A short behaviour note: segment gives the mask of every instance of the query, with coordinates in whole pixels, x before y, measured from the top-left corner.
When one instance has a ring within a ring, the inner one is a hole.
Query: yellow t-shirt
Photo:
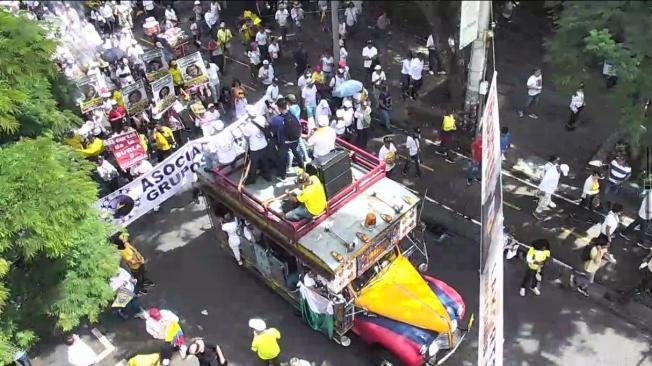
[[[84,157],[95,157],[100,155],[104,150],[104,141],[98,138],[95,138],[92,142],[87,145],[87,147],[82,149],[78,149],[78,151],[80,151]]]
[[[125,244],[125,249],[121,250],[120,249],[120,253],[122,258],[130,269],[134,270],[138,270],[144,262],[143,256],[134,247],[129,244]]]
[[[261,334],[254,335],[251,346],[252,351],[256,352],[258,356],[261,360],[268,360],[273,359],[280,354],[280,348],[277,340],[281,338],[281,334],[277,329],[273,328],[269,328],[260,333]]]
[[[179,69],[176,67],[172,67],[169,72],[172,76],[174,85],[177,86],[181,85],[183,80],[182,79],[181,73]]]
[[[124,108],[125,107],[122,94],[121,91],[117,90],[113,93],[112,99],[116,101],[117,105],[118,105]]]
[[[167,151],[171,149],[173,145],[169,142],[174,140],[173,133],[171,129],[163,125],[160,132],[156,132],[154,136],[156,143],[158,148],[163,151]]]
[[[442,130],[445,131],[449,131],[456,130],[455,122],[456,124],[455,118],[451,115],[445,115],[443,119],[442,126]]]
[[[145,152],[149,151],[148,150],[148,146],[147,139],[143,134],[139,134],[140,142]]]
[[[128,366],[159,366],[160,359],[160,355],[157,353],[152,353],[154,354],[149,354],[137,355],[128,360]]]
[[[314,83],[320,84],[324,84],[324,77],[323,73],[319,72],[313,72],[311,76],[312,79]]]
[[[225,44],[231,41],[232,37],[232,35],[229,29],[223,29],[225,30],[220,29],[217,33],[217,41],[223,44]]]
[[[299,195],[297,195],[297,200],[305,205],[306,209],[311,215],[316,216],[322,213],[326,208],[327,202],[324,187],[316,176],[310,176],[310,184],[303,189]]]
[[[533,248],[530,248],[527,253],[528,265],[530,269],[537,271],[543,266],[533,262],[543,262],[549,258],[551,254],[549,250],[537,250]],[[529,261],[533,258],[532,262]]]

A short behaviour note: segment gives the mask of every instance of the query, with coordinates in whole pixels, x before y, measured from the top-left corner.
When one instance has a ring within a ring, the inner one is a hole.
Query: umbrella
[[[354,95],[362,91],[363,87],[362,83],[356,80],[348,80],[343,82],[333,90],[332,95],[339,98],[349,97]]]
[[[126,55],[124,51],[117,47],[113,47],[104,51],[102,54],[102,59],[110,63],[124,58]]]

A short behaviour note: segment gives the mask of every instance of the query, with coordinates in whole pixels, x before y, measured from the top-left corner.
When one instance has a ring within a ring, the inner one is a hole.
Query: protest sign
[[[80,108],[82,113],[86,113],[98,107],[102,106],[103,102],[100,91],[97,75],[92,74],[81,78],[77,80],[76,84],[82,94],[80,104]]]
[[[166,61],[162,50],[158,48],[154,48],[145,52],[141,57],[145,66],[146,78],[150,81],[156,80],[164,76],[169,73],[167,59]]]
[[[147,154],[140,141],[140,137],[136,131],[132,131],[126,133],[114,136],[110,138],[106,141],[106,145],[109,146],[118,164],[123,170],[127,170],[134,165],[147,158]]]
[[[185,86],[190,87],[202,84],[208,82],[208,76],[204,62],[199,51],[189,55],[178,60],[177,64],[181,72],[182,78]]]
[[[124,100],[125,107],[129,115],[133,115],[143,111],[148,107],[150,102],[145,89],[144,83],[142,79],[141,79],[136,82],[123,87],[122,92]]]
[[[172,75],[168,74],[150,83],[152,91],[154,106],[152,112],[155,115],[165,112],[174,102],[176,99],[173,80]]]

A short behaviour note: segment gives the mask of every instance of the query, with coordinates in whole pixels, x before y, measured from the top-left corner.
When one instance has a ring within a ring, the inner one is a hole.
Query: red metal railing
[[[303,220],[299,222],[291,222],[284,219],[284,214],[270,209],[244,189],[238,191],[237,182],[233,181],[219,171],[214,171],[215,183],[231,195],[237,198],[240,203],[251,209],[263,220],[273,223],[274,227],[294,242],[336,212],[347,203],[385,176],[385,164],[375,156],[360,148],[338,138],[337,144],[353,153],[352,158],[352,163],[368,171],[364,175],[343,189],[328,200],[326,211],[321,215],[312,220]]]

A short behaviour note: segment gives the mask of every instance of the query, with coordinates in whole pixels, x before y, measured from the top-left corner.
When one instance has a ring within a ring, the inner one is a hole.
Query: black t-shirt
[[[204,343],[204,352],[196,354],[200,366],[227,366],[227,361],[220,363],[219,357],[216,351],[216,344]]]

